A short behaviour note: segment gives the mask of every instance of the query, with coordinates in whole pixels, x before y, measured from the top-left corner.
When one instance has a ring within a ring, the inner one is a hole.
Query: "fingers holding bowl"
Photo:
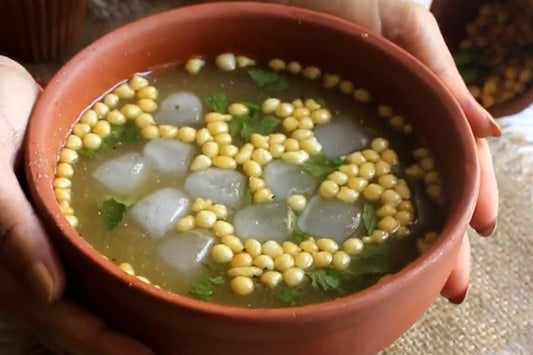
[[[36,303],[27,293],[25,289],[12,274],[5,269],[0,267],[0,302],[8,313],[37,333],[45,347],[57,354],[133,354],[137,355],[152,354],[152,352],[139,342],[124,336],[109,329],[104,323],[70,300],[62,299],[51,305],[44,305]]]
[[[471,225],[480,235],[487,236],[493,233],[496,226],[499,200],[498,195],[498,188],[489,145],[486,139],[477,139],[479,166],[480,164],[480,188],[479,195],[475,210],[471,221]]]
[[[458,304],[462,303],[466,296],[468,290],[470,267],[470,244],[468,235],[465,233],[458,253],[454,269],[447,280],[441,292],[441,295],[448,299],[451,303]]]
[[[22,141],[30,114],[40,91],[38,86],[31,76],[21,65],[6,57],[0,56],[0,191],[0,212],[0,257],[14,274],[42,301],[49,302],[55,299],[61,294],[65,282],[59,262],[48,242],[45,230],[35,215],[14,172],[16,160]]]
[[[3,192],[0,196],[0,209],[2,213],[0,217],[0,258],[8,267],[27,287],[40,301],[51,302],[59,297],[64,287],[64,275],[58,259],[49,242],[44,228],[34,213],[32,207],[24,194],[14,173],[2,169],[0,173],[0,186]]]

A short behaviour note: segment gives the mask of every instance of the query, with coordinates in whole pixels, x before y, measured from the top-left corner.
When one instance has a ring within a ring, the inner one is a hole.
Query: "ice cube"
[[[158,252],[163,261],[169,264],[180,273],[182,277],[192,279],[201,274],[203,266],[202,263],[208,257],[209,252],[215,241],[214,235],[206,230],[199,229],[177,234],[173,233],[169,237],[162,240],[158,247]]]
[[[332,238],[340,244],[348,237],[355,233],[360,223],[361,215],[361,208],[336,199],[326,199],[320,196],[316,196],[311,199],[303,212],[298,219],[298,228],[314,236]]]
[[[146,231],[149,236],[155,239],[163,237],[166,233],[174,227],[176,220],[186,215],[189,211],[189,207],[190,203],[189,199],[185,193],[175,188],[163,188],[145,197],[134,204],[128,212],[129,217],[133,219],[136,223]]]
[[[246,186],[246,177],[237,171],[218,168],[209,168],[204,170],[200,170],[192,173],[186,178],[184,186],[187,193],[193,198],[200,197],[210,199],[215,203],[219,203],[231,208],[238,208]]]
[[[308,194],[313,193],[316,187],[316,182],[314,178],[303,170],[301,167],[287,163],[281,160],[274,160],[267,165],[264,169],[263,178],[266,184],[272,191],[276,199],[285,199],[293,194]]]
[[[149,174],[149,169],[147,166],[145,158],[140,153],[129,153],[106,162],[98,167],[93,173],[93,177],[99,182],[111,191],[120,195],[125,195],[132,192],[134,190],[146,179]]]
[[[155,114],[155,119],[158,124],[169,124],[179,126],[198,126],[203,121],[202,112],[202,102],[197,96],[189,92],[177,92],[169,95],[162,100],[159,106],[159,110]]]
[[[155,139],[148,142],[145,146],[143,152],[144,156],[152,167],[164,173],[169,173],[183,176],[188,171],[191,161],[196,153],[196,149],[193,145],[173,139]]]
[[[361,126],[356,122],[354,118],[348,115],[342,115],[333,118],[328,124],[320,125],[313,130],[317,139],[322,146],[322,152],[326,157],[331,158],[339,157],[350,153],[364,149],[369,145],[369,138]]]
[[[238,211],[235,216],[233,222],[236,234],[242,239],[254,238],[261,242],[269,240],[274,240],[281,242],[287,239],[291,236],[294,225],[294,215],[290,209],[283,203],[274,202],[272,203],[250,205]]]

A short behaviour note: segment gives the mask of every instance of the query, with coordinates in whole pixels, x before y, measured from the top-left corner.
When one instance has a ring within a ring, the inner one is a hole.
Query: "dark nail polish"
[[[486,117],[490,124],[490,130],[491,136],[496,137],[497,137],[501,136],[501,129],[499,125],[494,118],[490,113],[486,112]]]
[[[455,297],[449,298],[449,301],[454,304],[458,304],[457,305],[462,303],[466,297],[468,291],[468,287],[463,291],[465,292],[460,295]]]
[[[495,221],[490,224],[484,227],[480,228],[476,230],[480,235],[485,236],[489,236],[494,233],[495,230],[497,225],[496,221]]]

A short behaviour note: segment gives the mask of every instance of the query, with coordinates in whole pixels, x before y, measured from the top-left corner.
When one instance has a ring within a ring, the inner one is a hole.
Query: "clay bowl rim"
[[[528,107],[533,103],[533,83],[532,86],[521,94],[501,103],[499,103],[487,109],[494,117],[498,118],[516,114],[522,111]],[[434,16],[438,22],[442,15],[451,4],[456,4],[447,0],[433,0],[430,7],[430,11]],[[462,24],[462,30],[457,33],[464,32],[465,25],[473,18],[469,18],[469,20]],[[530,0],[529,2],[533,11],[533,0]],[[455,48],[448,47],[452,53]],[[446,36],[444,40],[447,40]],[[453,44],[457,46],[457,43]]]
[[[375,305],[379,305],[381,300],[401,292],[402,286],[442,256],[453,252],[452,247],[456,238],[462,238],[474,210],[479,184],[479,166],[477,162],[475,140],[462,110],[449,91],[445,88],[434,74],[415,58],[400,48],[376,34],[371,33],[360,26],[333,16],[290,6],[249,2],[237,2],[233,3],[212,3],[188,6],[152,15],[123,26],[107,34],[94,42],[77,54],[60,69],[44,91],[33,112],[26,139],[25,163],[31,194],[38,206],[43,207],[37,212],[44,214],[58,226],[67,242],[90,260],[94,267],[103,270],[117,282],[137,292],[171,306],[217,317],[230,317],[235,320],[260,322],[293,321],[298,318],[303,318],[309,321],[332,318],[337,314],[342,314]],[[100,46],[109,46],[112,42],[126,34],[133,36],[143,32],[143,28],[153,26],[162,21],[176,21],[180,14],[191,9],[199,16],[207,12],[221,17],[237,13],[245,13],[310,22],[368,40],[386,55],[396,57],[401,65],[409,68],[417,78],[435,90],[447,105],[452,118],[449,123],[456,129],[458,142],[464,146],[464,153],[471,165],[466,166],[462,173],[464,181],[457,205],[463,207],[461,211],[455,210],[451,211],[439,238],[428,251],[396,273],[391,275],[387,282],[379,283],[359,292],[321,303],[280,308],[266,308],[250,309],[205,302],[184,296],[157,289],[125,273],[89,245],[66,220],[55,199],[52,186],[38,177],[47,172],[47,167],[30,148],[34,144],[38,126],[35,122],[53,103],[49,98],[59,85],[61,81],[80,70],[80,65],[86,54],[97,51]]]

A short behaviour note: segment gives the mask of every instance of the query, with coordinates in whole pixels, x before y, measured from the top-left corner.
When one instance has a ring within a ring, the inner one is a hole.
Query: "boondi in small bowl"
[[[140,339],[162,354],[322,353],[346,354],[375,352],[401,334],[428,308],[450,274],[477,197],[479,174],[474,139],[460,108],[440,83],[422,64],[383,39],[336,18],[299,9],[259,4],[211,4],[177,10],[145,18],[97,41],[67,64],[46,90],[33,116],[28,137],[28,172],[37,206],[70,273],[71,286],[79,298],[116,328]]]

